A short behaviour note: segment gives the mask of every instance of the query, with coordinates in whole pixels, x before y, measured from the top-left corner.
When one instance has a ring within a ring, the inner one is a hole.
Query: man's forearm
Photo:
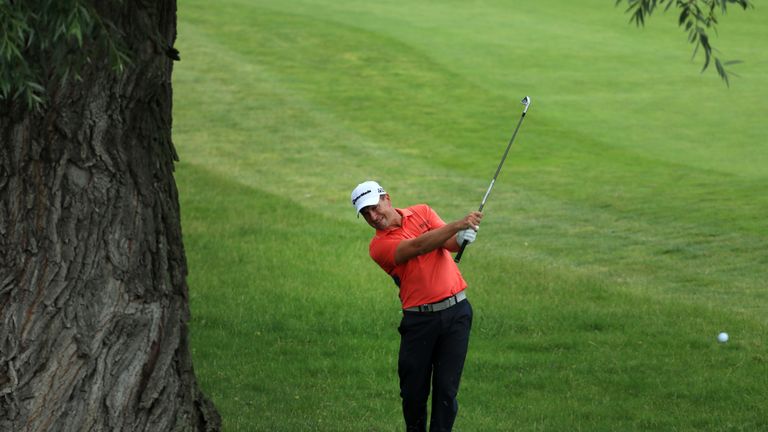
[[[423,254],[428,253],[440,247],[444,247],[449,240],[462,228],[462,221],[454,221],[434,230],[429,231],[416,238],[402,241],[398,246],[395,252],[395,263],[400,264],[410,259]]]
[[[456,235],[450,236],[442,246],[444,248],[450,251],[451,252],[458,252],[460,248],[460,245],[458,244]]]

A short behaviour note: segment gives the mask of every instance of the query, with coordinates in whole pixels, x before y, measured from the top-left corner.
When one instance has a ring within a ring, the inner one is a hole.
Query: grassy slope
[[[287,200],[255,190],[189,166],[180,172],[180,181],[186,185],[185,213],[195,217],[184,221],[192,272],[193,352],[200,381],[223,413],[227,430],[379,430],[398,430],[399,420],[395,369],[397,313],[392,286],[361,258],[361,243],[354,241],[368,231],[315,215]],[[574,276],[572,270],[528,265],[491,257],[473,276],[473,302],[477,312],[472,348],[462,390],[463,407],[457,430],[702,430],[756,430],[765,426],[764,402],[768,356],[760,338],[766,329],[751,318],[617,291],[596,278]],[[715,345],[713,331],[724,325],[735,338],[726,346]]]
[[[725,54],[746,60],[729,90],[719,84],[713,72],[700,75],[671,16],[658,16],[645,31],[629,27],[622,12],[600,2],[523,2],[511,10],[500,2],[446,3],[274,2],[227,2],[214,7],[193,1],[180,5],[180,62],[175,72],[175,138],[182,159],[179,176],[190,265],[195,359],[201,381],[223,412],[227,430],[397,430],[399,419],[394,363],[397,316],[394,289],[364,255],[369,229],[351,217],[346,197],[351,186],[365,178],[379,178],[401,204],[429,201],[446,218],[457,217],[479,201],[519,114],[518,97],[529,93],[535,101],[488,208],[482,234],[461,267],[471,283],[477,316],[471,356],[463,385],[459,430],[674,429],[752,430],[765,423],[766,354],[766,193],[768,153],[765,148],[766,53],[747,40],[766,40],[765,11],[731,12],[721,29]],[[735,339],[727,346],[713,345],[714,333],[727,328]]]

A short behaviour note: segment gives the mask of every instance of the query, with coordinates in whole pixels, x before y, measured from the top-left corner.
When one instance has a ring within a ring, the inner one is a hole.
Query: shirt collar
[[[396,208],[395,210],[399,213],[404,217],[412,215],[414,213],[409,208],[403,209]]]
[[[395,208],[395,211],[399,213],[401,216],[403,220],[401,222],[401,226],[393,230],[376,230],[376,235],[385,235],[398,229],[402,229],[405,222],[404,223],[405,218],[411,216],[414,212],[408,208],[403,209],[397,208]]]

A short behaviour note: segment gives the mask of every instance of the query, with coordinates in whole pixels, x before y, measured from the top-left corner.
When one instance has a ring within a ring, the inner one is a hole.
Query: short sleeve
[[[389,274],[391,274],[395,267],[395,252],[398,245],[402,239],[398,238],[375,237],[371,242],[369,248],[369,252],[371,257],[383,270]]]
[[[430,230],[438,229],[446,224],[440,217],[432,208],[427,205],[420,205],[415,207],[415,209],[418,214],[427,221]]]

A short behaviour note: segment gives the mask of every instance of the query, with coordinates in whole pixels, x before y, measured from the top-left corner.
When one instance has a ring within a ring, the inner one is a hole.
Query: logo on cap
[[[367,206],[376,204],[380,198],[379,197],[386,194],[386,192],[382,186],[375,181],[366,181],[356,186],[350,196],[351,201],[357,212],[359,218],[359,213],[361,209]]]
[[[362,197],[374,191],[370,190],[368,190],[362,193],[352,200],[353,205]],[[381,188],[379,188],[379,192],[383,191],[383,189]]]

